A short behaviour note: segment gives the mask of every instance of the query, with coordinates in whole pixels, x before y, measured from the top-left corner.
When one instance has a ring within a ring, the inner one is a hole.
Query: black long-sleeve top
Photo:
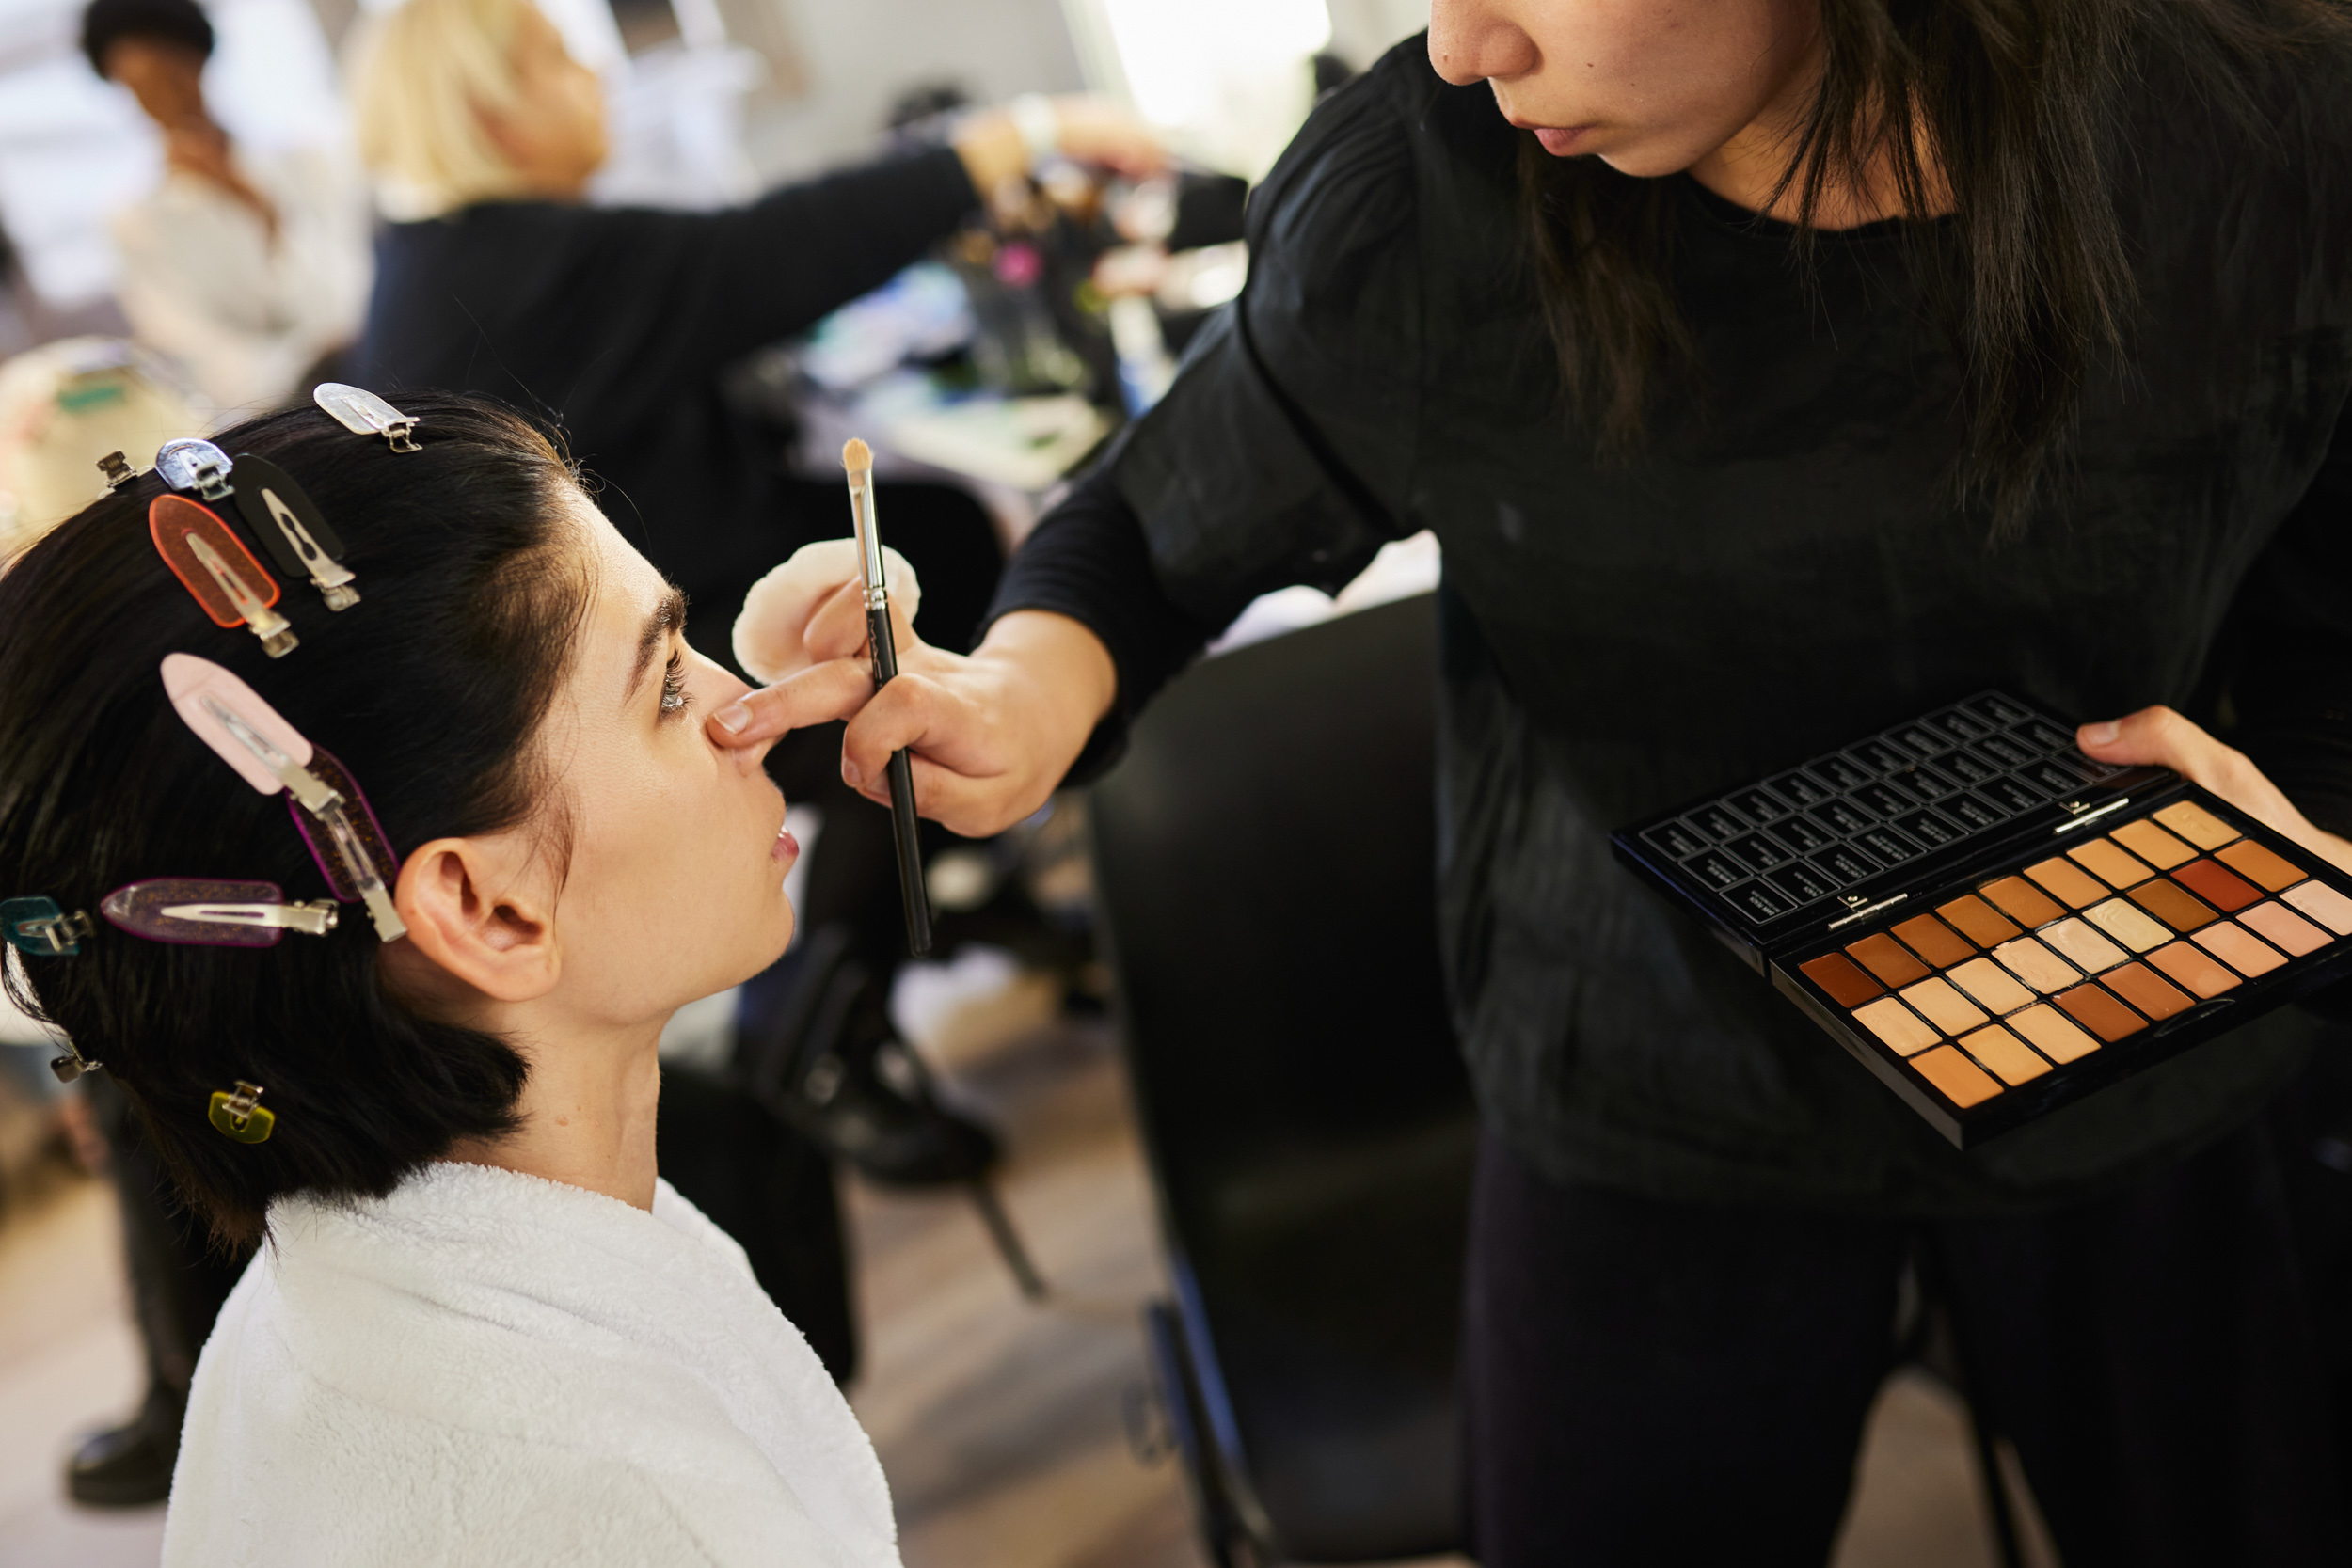
[[[746,586],[788,553],[791,543],[773,506],[777,463],[769,444],[729,409],[721,392],[722,371],[751,351],[799,331],[911,264],[977,210],[977,199],[958,154],[944,148],[780,188],[750,205],[713,213],[598,208],[545,202],[485,202],[437,219],[391,226],[383,237],[362,352],[366,384],[396,400],[403,387],[488,392],[560,420],[573,453],[602,481],[601,504],[656,562],[712,611],[703,629],[721,628]]]
[[[1556,369],[1518,245],[1513,138],[1486,88],[1443,86],[1415,40],[1320,107],[1251,205],[1252,272],[1242,298],[1191,348],[1176,386],[1016,557],[995,606],[1068,613],[1102,636],[1120,676],[1116,728],[1255,594],[1298,581],[1337,588],[1388,539],[1432,528],[1443,545],[1439,914],[1457,1025],[1489,1128],[1549,1174],[1692,1200],[1752,1198],[1925,1212],[1999,1209],[2092,1190],[2185,1152],[2243,1119],[2298,1063],[2311,1020],[2285,1010],[1966,1155],[1956,1152],[1744,965],[1611,860],[1610,829],[1769,772],[1989,685],[2010,688],[2086,719],[2165,702],[2220,724],[2320,823],[2352,828],[2352,441],[2338,420],[2352,382],[2352,82],[2316,57],[2279,83],[2274,146],[2152,86],[2121,201],[2143,296],[2126,354],[2086,391],[2067,481],[2010,541],[1953,494],[1960,361],[1914,279],[1898,224],[1820,235],[1813,277],[1792,263],[1793,234],[1677,179],[1674,284],[1696,340],[1704,396],[1661,400],[1637,459],[1610,463],[1562,419]]]

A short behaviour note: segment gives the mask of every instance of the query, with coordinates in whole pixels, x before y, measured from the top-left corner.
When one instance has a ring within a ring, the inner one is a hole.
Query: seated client
[[[166,1532],[167,1563],[897,1563],[889,1497],[873,1450],[817,1358],[753,1281],[740,1250],[655,1174],[656,1040],[671,1011],[766,968],[791,935],[783,801],[755,748],[714,745],[700,719],[746,689],[686,644],[682,599],[613,530],[538,428],[479,400],[405,396],[412,436],[310,407],[247,422],[218,437],[230,472],[200,444],[90,504],[0,572],[0,911],[11,985],[116,1079],[190,1204],[224,1241],[266,1239],[221,1316],[197,1369]]]

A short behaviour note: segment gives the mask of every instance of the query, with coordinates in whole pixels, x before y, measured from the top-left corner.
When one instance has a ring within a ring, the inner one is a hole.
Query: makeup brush
[[[878,690],[897,675],[895,642],[890,623],[888,592],[875,513],[870,449],[863,439],[852,437],[843,449],[867,616],[874,684]],[[920,850],[910,753],[904,748],[893,753],[889,765],[890,790],[909,950],[916,958],[927,955],[931,945],[930,919]]]

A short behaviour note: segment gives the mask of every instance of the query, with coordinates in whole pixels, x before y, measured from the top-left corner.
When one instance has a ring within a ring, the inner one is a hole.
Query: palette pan
[[[2352,878],[2167,769],[2098,765],[2074,749],[2072,723],[2028,702],[1989,691],[1753,784],[1613,834],[1618,857],[1714,930],[1956,1146],[1971,1148],[2352,973]]]

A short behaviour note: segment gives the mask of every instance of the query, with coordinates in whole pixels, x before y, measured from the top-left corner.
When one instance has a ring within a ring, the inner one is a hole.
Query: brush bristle
[[[845,469],[855,472],[871,470],[872,455],[869,446],[862,438],[852,437],[844,446],[842,458]]]

